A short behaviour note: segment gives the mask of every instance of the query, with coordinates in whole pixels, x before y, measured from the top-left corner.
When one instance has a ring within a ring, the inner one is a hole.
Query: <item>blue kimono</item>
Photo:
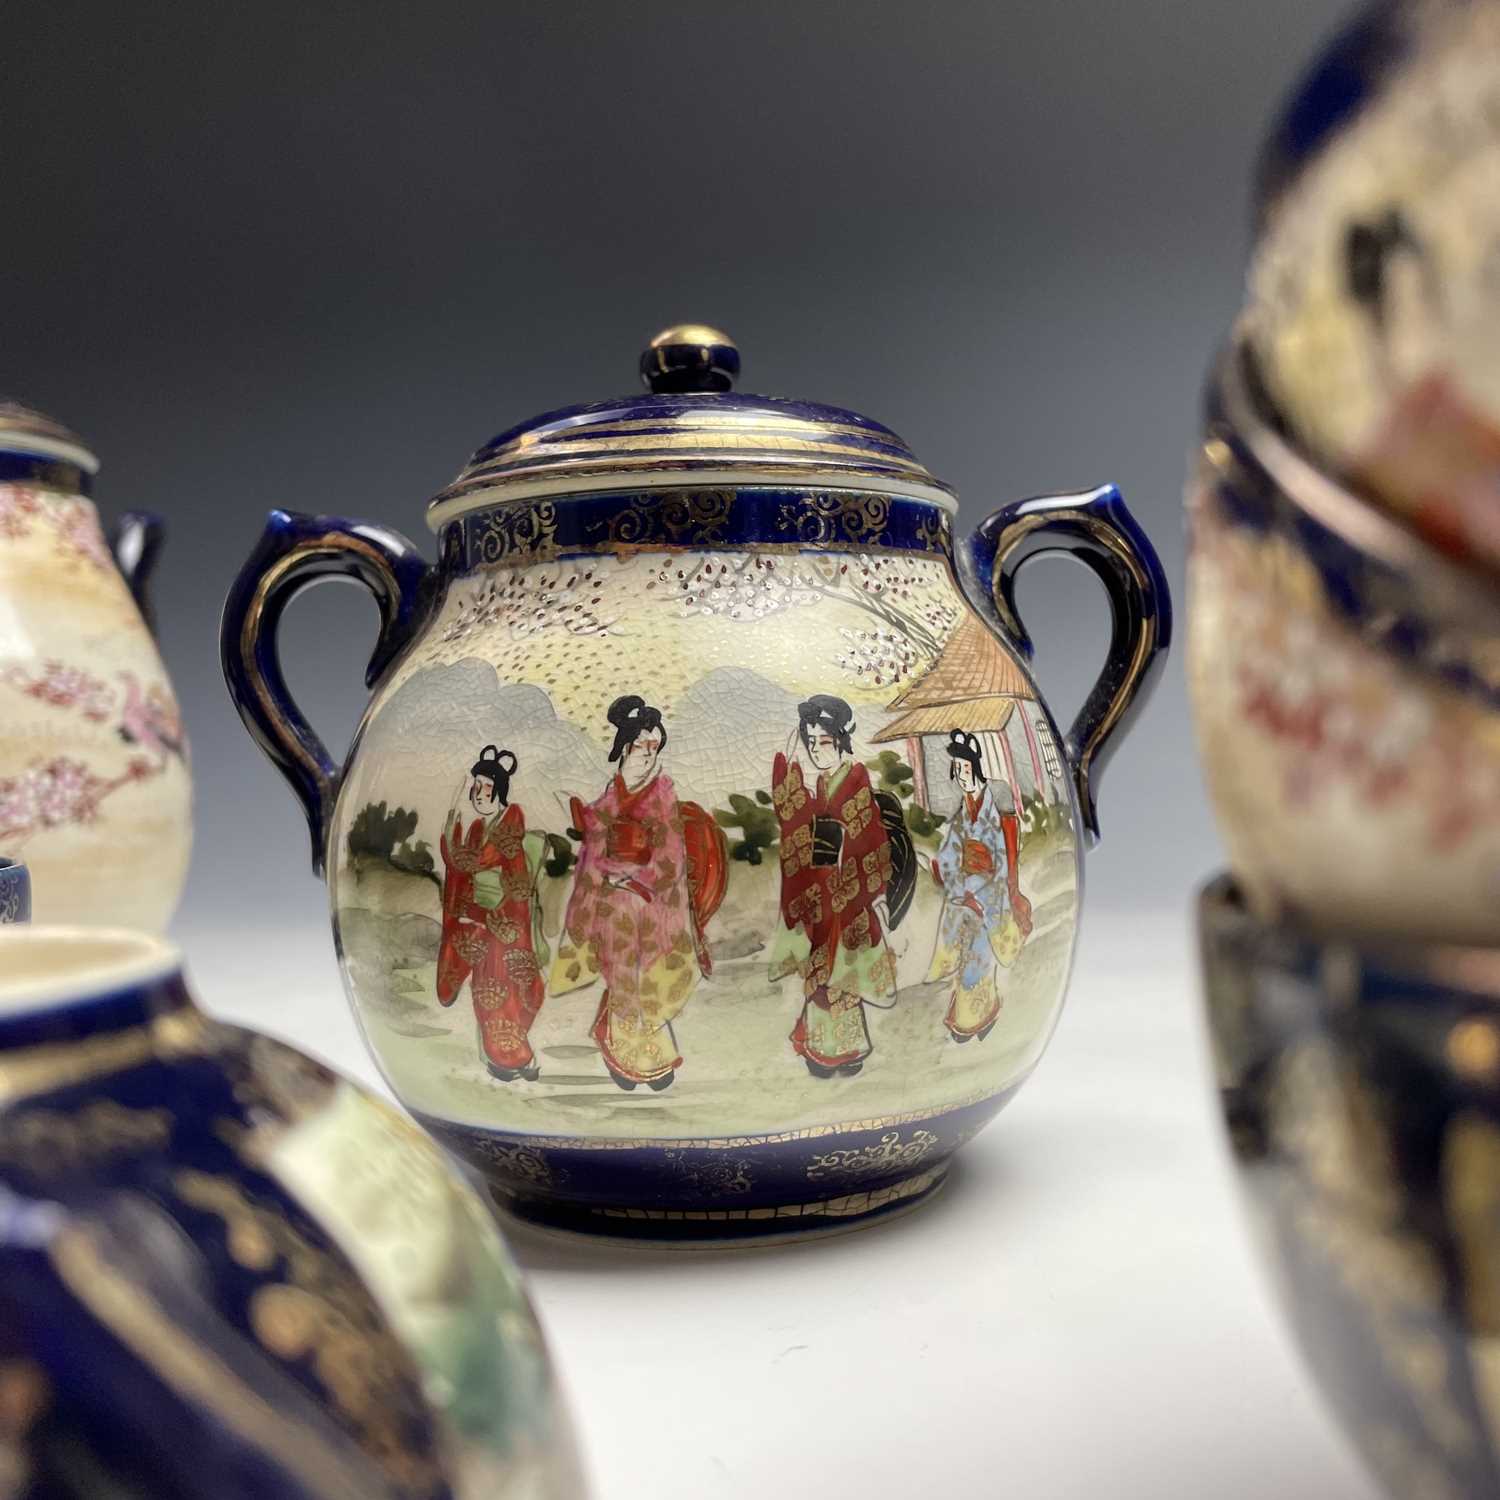
[[[975,1035],[987,1035],[1001,1007],[996,972],[999,961],[1011,962],[1019,945],[1010,896],[1017,830],[1014,813],[999,806],[999,796],[1011,803],[1009,789],[985,784],[978,793],[967,794],[949,821],[935,863],[935,873],[944,888],[945,898],[938,938],[927,978],[928,982],[957,977],[945,1024],[956,1041],[967,1041]]]

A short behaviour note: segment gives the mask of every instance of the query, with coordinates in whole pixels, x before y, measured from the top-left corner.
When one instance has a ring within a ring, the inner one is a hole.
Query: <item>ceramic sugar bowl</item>
[[[495,437],[428,507],[441,561],[430,568],[400,536],[371,524],[277,512],[228,598],[221,637],[226,678],[244,720],[304,803],[353,1006],[387,1080],[418,1120],[483,1171],[509,1208],[542,1222],[605,1233],[702,1240],[832,1228],[915,1203],[939,1185],[951,1153],[1001,1108],[1035,1066],[1059,1014],[1073,953],[1082,851],[1095,830],[1094,792],[1102,762],[1159,675],[1171,624],[1159,561],[1112,488],[1015,504],[956,543],[954,499],[889,428],[839,408],[734,393],[739,352],[715,330],[688,326],[659,335],[641,359],[648,393],[549,413]],[[290,699],[275,653],[280,611],[301,586],[336,573],[354,575],[376,595],[384,622],[368,675],[375,692],[346,765],[337,767]],[[1099,684],[1067,735],[1059,734],[1024,663],[1032,648],[1012,606],[1017,569],[1043,550],[1072,551],[1099,575],[1114,606],[1114,634]]]
[[[151,633],[145,589],[161,546],[161,522],[149,515],[127,514],[109,543],[88,494],[98,462],[77,437],[55,421],[14,403],[0,402],[0,850],[25,859],[33,874],[37,920],[124,924],[150,930],[165,928],[182,893],[191,847],[191,792],[187,746],[176,701]]]

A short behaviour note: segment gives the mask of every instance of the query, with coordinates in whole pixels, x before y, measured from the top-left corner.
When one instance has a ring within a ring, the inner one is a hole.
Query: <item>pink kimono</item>
[[[633,794],[617,774],[596,802],[575,812],[584,836],[565,922],[566,934],[579,949],[568,964],[568,987],[589,982],[595,969],[602,974],[606,986],[592,1032],[611,1071],[622,1080],[647,1083],[667,1077],[681,1062],[670,1026],[711,964],[692,902],[683,808],[677,801],[670,778],[659,773]]]

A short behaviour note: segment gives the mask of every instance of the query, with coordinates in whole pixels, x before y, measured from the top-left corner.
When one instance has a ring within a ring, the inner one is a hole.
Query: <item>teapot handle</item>
[[[122,515],[111,530],[108,540],[110,551],[135,603],[153,638],[158,636],[156,615],[149,591],[151,581],[160,558],[165,536],[165,523],[160,516],[147,512],[132,511]]]
[[[232,700],[251,735],[289,783],[305,810],[311,835],[314,873],[324,874],[328,825],[343,773],[293,701],[279,664],[278,629],[285,606],[306,587],[327,579],[350,578],[364,585],[374,596],[381,613],[381,626],[365,677],[372,688],[424,621],[432,596],[430,567],[416,547],[399,533],[371,523],[273,510],[257,547],[233,583],[226,600],[220,628],[221,663]]]
[[[1015,607],[1015,581],[1020,569],[1035,556],[1061,550],[1086,564],[1102,582],[1111,605],[1112,631],[1106,663],[1067,734],[1064,747],[1073,773],[1081,813],[1091,843],[1098,840],[1096,786],[1118,735],[1134,722],[1160,678],[1170,643],[1172,619],[1169,587],[1158,555],[1112,484],[1094,490],[1025,500],[1001,508],[981,523],[959,555],[959,571],[967,593],[1028,661],[1035,649]]]

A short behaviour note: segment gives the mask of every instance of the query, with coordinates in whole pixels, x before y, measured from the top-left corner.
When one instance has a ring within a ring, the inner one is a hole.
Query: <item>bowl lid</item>
[[[59,459],[76,466],[92,476],[99,468],[98,460],[78,436],[53,418],[8,398],[0,397],[0,451]]]
[[[740,369],[739,351],[729,336],[710,326],[691,324],[671,327],[654,337],[640,358],[640,374],[649,394],[581,404],[543,414],[503,432],[477,450],[458,478],[429,503],[429,521],[433,526],[477,504],[551,494],[680,486],[685,482],[709,484],[766,483],[875,490],[923,499],[954,508],[953,493],[926,469],[899,436],[878,422],[841,408],[784,398],[735,393],[732,387]]]

